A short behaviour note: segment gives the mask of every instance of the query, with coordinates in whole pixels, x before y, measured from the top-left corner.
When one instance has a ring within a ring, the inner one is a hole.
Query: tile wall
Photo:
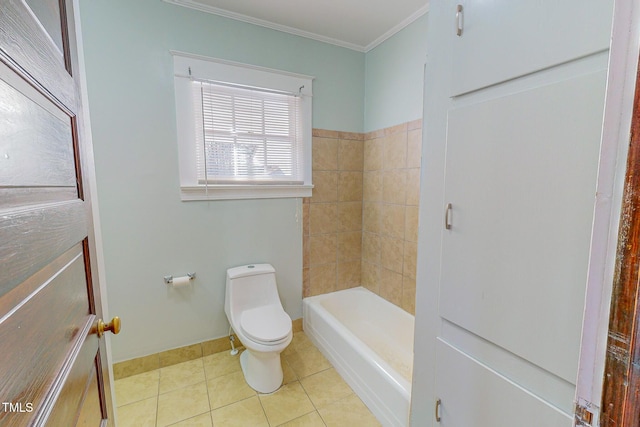
[[[360,286],[362,230],[364,135],[359,133],[348,133],[314,129],[312,147],[314,187],[312,197],[304,200],[303,207],[304,226],[303,231],[303,296],[311,296],[348,288]]]
[[[409,312],[415,314],[415,280],[417,245],[419,186],[421,155],[421,119],[365,134],[349,134],[314,129],[313,150],[313,178],[315,187],[311,198],[305,200],[303,207],[304,226],[303,257],[304,297],[362,285]]]

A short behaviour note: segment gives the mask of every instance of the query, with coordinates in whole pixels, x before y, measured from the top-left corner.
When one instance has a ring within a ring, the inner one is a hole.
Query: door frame
[[[605,116],[605,133],[602,140],[607,142],[607,131],[617,131],[618,143],[627,152],[625,157],[619,157],[618,181],[622,181],[621,198],[618,202],[618,209],[611,214],[617,213],[615,248],[611,247],[611,262],[613,269],[606,278],[612,277],[609,299],[603,299],[610,302],[608,316],[602,318],[601,323],[608,331],[600,343],[606,343],[603,372],[600,378],[594,378],[594,390],[597,384],[596,380],[601,380],[601,412],[599,422],[601,426],[636,427],[640,425],[640,282],[640,163],[640,71],[638,67],[640,30],[640,1],[627,2],[617,0],[613,35],[610,71],[611,97],[618,100],[620,111],[613,106],[613,113],[619,113],[618,122],[608,123]],[[616,77],[620,83],[614,84]],[[623,89],[622,93],[615,92]]]
[[[76,71],[74,77],[80,98],[80,111],[81,115],[78,125],[78,131],[83,142],[79,148],[83,174],[83,189],[85,202],[90,206],[93,233],[88,235],[88,247],[92,258],[91,269],[91,275],[94,286],[99,289],[99,297],[95,299],[97,312],[102,314],[102,319],[110,319],[114,316],[108,311],[107,293],[102,235],[101,231],[94,157],[85,66],[80,7],[80,0],[66,0],[66,16],[70,33],[69,38],[75,42],[75,55],[72,55],[72,67]],[[101,361],[103,374],[105,398],[109,417],[108,426],[117,426],[117,412],[115,408],[115,393],[111,346],[112,334],[105,334],[102,338],[106,350]]]

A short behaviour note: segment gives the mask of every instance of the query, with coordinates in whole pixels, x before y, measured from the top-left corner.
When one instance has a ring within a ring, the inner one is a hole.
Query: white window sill
[[[216,200],[251,199],[306,197],[311,197],[313,185],[207,185],[209,186],[201,185],[197,186],[181,186],[181,201]]]

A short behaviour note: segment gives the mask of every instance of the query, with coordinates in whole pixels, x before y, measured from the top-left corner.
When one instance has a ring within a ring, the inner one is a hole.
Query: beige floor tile
[[[170,427],[213,427],[212,418],[209,412],[198,416],[184,420],[175,424],[170,425]]]
[[[212,411],[211,416],[215,427],[270,427],[258,397],[252,397]]]
[[[240,353],[234,356],[233,356],[227,351],[207,356],[203,358],[205,373],[207,380],[230,373],[242,370],[241,369],[240,362]]]
[[[166,426],[210,411],[206,383],[202,382],[197,384],[192,385],[160,395],[158,399],[158,426]]]
[[[159,374],[159,370],[152,371],[132,376],[115,381],[116,401],[116,406],[122,406],[158,395]]]
[[[313,411],[315,409],[299,382],[297,381],[283,386],[276,393],[265,395],[259,395],[260,400],[271,426],[276,426],[294,419]]]
[[[153,397],[123,406],[117,407],[118,427],[156,427],[156,415],[158,396]]]
[[[160,394],[164,393],[190,385],[205,381],[205,376],[202,358],[181,363],[160,369]]]
[[[325,407],[317,409],[327,427],[345,427],[362,426],[373,427],[381,425],[369,410],[354,393],[346,398],[335,402]]]
[[[307,348],[310,346],[314,346],[310,339],[306,335],[304,332],[300,331],[300,332],[294,334],[293,338],[291,342],[283,352],[285,355],[301,349]]]
[[[235,372],[211,379],[207,383],[209,399],[211,409],[216,409],[256,395],[256,393],[246,382],[243,373],[241,372]]]
[[[310,346],[297,349],[284,356],[286,360],[297,376],[299,378],[303,378],[327,369],[332,366],[317,348],[312,345]]]
[[[284,357],[281,357],[281,363],[283,371],[283,385],[285,385],[298,380],[297,376]]]
[[[297,418],[286,423],[281,425],[280,427],[325,427],[324,422],[316,410],[299,418]]]
[[[321,372],[302,379],[301,383],[307,394],[316,408],[320,408],[346,397],[354,392],[333,367],[331,368]]]

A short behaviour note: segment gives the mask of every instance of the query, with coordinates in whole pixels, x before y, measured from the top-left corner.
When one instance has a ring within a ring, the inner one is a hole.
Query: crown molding
[[[398,24],[368,45],[364,47],[364,53],[368,52],[376,47],[406,27],[425,14],[429,12],[429,1],[427,4]]]
[[[310,32],[260,19],[204,4],[201,3],[196,0],[162,0],[167,3],[192,9],[228,18],[247,23],[291,34],[364,53],[371,50],[410,24],[429,11],[429,3],[404,20],[368,45],[364,46],[340,40]]]
[[[185,7],[204,12],[263,27],[315,40],[360,52],[365,52],[364,46],[359,45],[328,37],[287,26],[233,12],[207,5],[202,4],[194,0],[162,0],[168,3]]]

